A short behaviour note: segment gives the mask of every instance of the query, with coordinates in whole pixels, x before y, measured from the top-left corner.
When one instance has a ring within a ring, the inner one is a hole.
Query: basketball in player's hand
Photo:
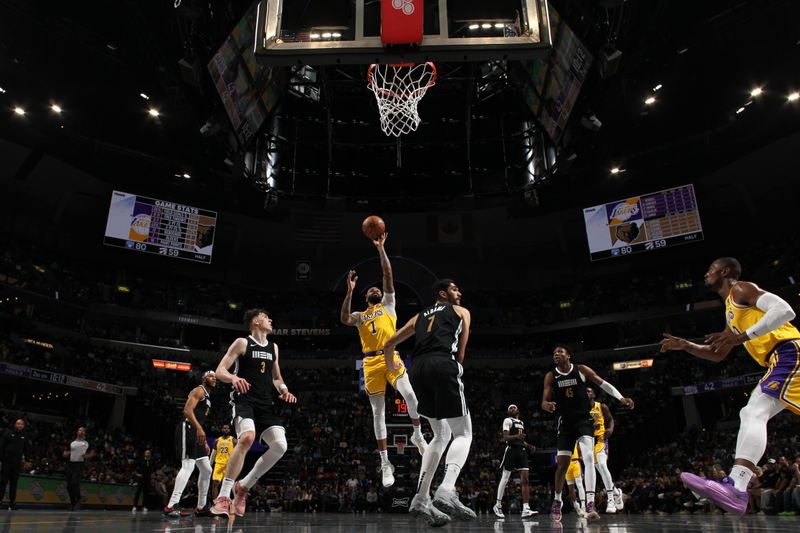
[[[367,237],[371,240],[378,240],[386,231],[386,227],[384,221],[379,217],[375,215],[371,215],[362,222],[362,231],[366,237]]]

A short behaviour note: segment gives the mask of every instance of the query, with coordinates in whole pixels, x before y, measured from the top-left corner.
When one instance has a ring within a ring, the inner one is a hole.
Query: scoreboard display
[[[217,216],[216,212],[168,201],[113,190],[104,239],[104,245],[206,263],[211,263]]]
[[[704,239],[694,188],[690,184],[587,208],[583,211],[590,252],[591,261],[645,252]]]

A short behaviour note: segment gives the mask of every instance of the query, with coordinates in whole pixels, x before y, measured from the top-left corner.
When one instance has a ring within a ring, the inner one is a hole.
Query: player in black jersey
[[[529,486],[528,479],[529,469],[527,451],[536,448],[525,441],[524,423],[519,417],[519,408],[514,404],[510,404],[507,409],[508,417],[503,420],[502,440],[506,445],[500,467],[503,472],[497,491],[497,497],[496,502],[492,510],[498,518],[505,518],[502,509],[502,498],[508,481],[513,471],[519,472],[520,478],[523,507],[520,518],[527,518],[537,515],[538,511],[531,510],[529,506]]]
[[[199,470],[198,481],[198,498],[195,514],[199,516],[210,516],[206,504],[211,474],[211,468],[208,457],[210,452],[203,426],[211,406],[209,390],[216,386],[216,377],[213,371],[203,373],[202,383],[194,388],[189,394],[183,410],[184,417],[176,429],[176,443],[177,453],[181,460],[181,468],[176,477],[171,497],[163,512],[166,516],[178,517],[190,514],[180,511],[177,507],[185,487],[195,468]]]
[[[590,414],[592,403],[587,392],[587,379],[631,409],[635,406],[633,400],[626,398],[611,384],[605,381],[586,365],[575,365],[571,363],[571,351],[566,347],[558,344],[553,351],[555,369],[548,372],[545,377],[542,404],[542,409],[557,415],[558,434],[557,439],[557,466],[555,476],[555,496],[551,511],[551,518],[555,521],[561,521],[562,493],[566,473],[576,442],[583,458],[587,501],[587,518],[592,519],[600,518],[595,509],[594,497],[596,478],[594,463],[594,422]]]
[[[455,483],[468,456],[472,439],[472,425],[464,393],[462,364],[469,335],[471,316],[468,310],[460,305],[462,293],[451,279],[436,281],[433,287],[437,302],[411,319],[384,344],[384,354],[393,354],[396,345],[412,336],[416,337],[412,366],[409,372],[412,386],[417,396],[419,414],[429,420],[434,436],[423,456],[417,492],[408,508],[410,512],[425,519],[431,525],[440,526],[450,522],[450,514],[463,519],[476,518],[475,512],[461,503],[455,491]],[[452,434],[453,438],[447,453],[445,476],[431,503],[430,490],[432,478],[442,454],[450,441]],[[386,364],[391,371],[395,365],[394,360],[387,356]]]
[[[287,442],[282,421],[276,414],[275,398],[290,403],[297,403],[297,398],[289,392],[280,372],[278,346],[266,338],[273,331],[272,321],[263,309],[251,309],[244,313],[244,323],[250,328],[250,336],[246,338],[237,338],[222,359],[217,369],[217,378],[232,385],[231,401],[233,423],[237,441],[228,461],[218,497],[214,501],[211,513],[218,515],[230,515],[230,493],[234,490],[233,510],[238,517],[244,515],[248,493],[257,480],[276,464],[287,450]],[[269,448],[256,462],[250,472],[238,482],[234,481],[241,471],[245,455],[257,438],[264,442]]]

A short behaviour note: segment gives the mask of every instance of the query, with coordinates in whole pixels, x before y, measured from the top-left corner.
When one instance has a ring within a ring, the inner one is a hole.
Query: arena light
[[[471,24],[467,27],[471,30],[476,30],[480,28],[480,25],[476,23],[472,23],[474,24]]]
[[[663,86],[663,85],[659,83],[653,88],[653,92],[656,92],[660,90]]]
[[[62,108],[56,104],[52,104],[51,106],[51,110],[57,114],[59,114],[62,112]]]
[[[494,26],[495,29],[502,29],[505,27],[505,23],[495,23]]]
[[[140,93],[139,96],[145,100],[149,100],[150,98],[147,94],[143,93]]]
[[[185,172],[185,173],[182,174],[182,177],[186,179],[190,179],[191,177],[191,175],[190,174]]]
[[[616,175],[624,171],[625,170],[619,167],[613,167],[609,170],[612,175]]]
[[[798,101],[796,100],[800,99],[800,93],[798,92],[793,92],[787,96],[787,100],[791,102]]]
[[[332,34],[331,32],[325,32],[321,34],[322,38],[327,39],[331,38]]]
[[[313,40],[318,39],[320,39],[321,35],[318,33],[311,33],[309,37]]]
[[[333,38],[341,38],[342,36],[342,34],[338,32],[333,32],[332,35]]]
[[[751,98],[752,97],[756,97],[762,94],[763,93],[763,89],[760,87],[755,87],[757,88],[752,89],[750,93]]]
[[[149,108],[148,110],[148,114],[152,117],[156,118],[160,116],[160,112],[156,109],[154,108]]]
[[[492,25],[489,23],[483,23],[482,25],[481,23],[481,28],[484,29],[491,29]]]
[[[651,105],[656,102],[656,98],[652,96],[650,96],[643,102],[647,105]]]
[[[6,90],[2,87],[0,87],[0,94],[5,94],[6,92]]]
[[[17,106],[18,107],[15,107],[13,111],[16,115],[20,116],[24,116],[26,113],[25,109],[21,107]]]
[[[743,113],[741,112],[745,111],[745,107],[739,107],[741,108],[737,109],[735,113],[738,114]]]

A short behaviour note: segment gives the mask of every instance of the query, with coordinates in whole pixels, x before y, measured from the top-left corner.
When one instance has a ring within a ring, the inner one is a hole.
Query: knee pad
[[[282,428],[274,427],[266,430],[262,433],[261,438],[268,445],[269,451],[273,451],[280,453],[281,456],[287,451],[288,445],[285,434],[285,430]]]

